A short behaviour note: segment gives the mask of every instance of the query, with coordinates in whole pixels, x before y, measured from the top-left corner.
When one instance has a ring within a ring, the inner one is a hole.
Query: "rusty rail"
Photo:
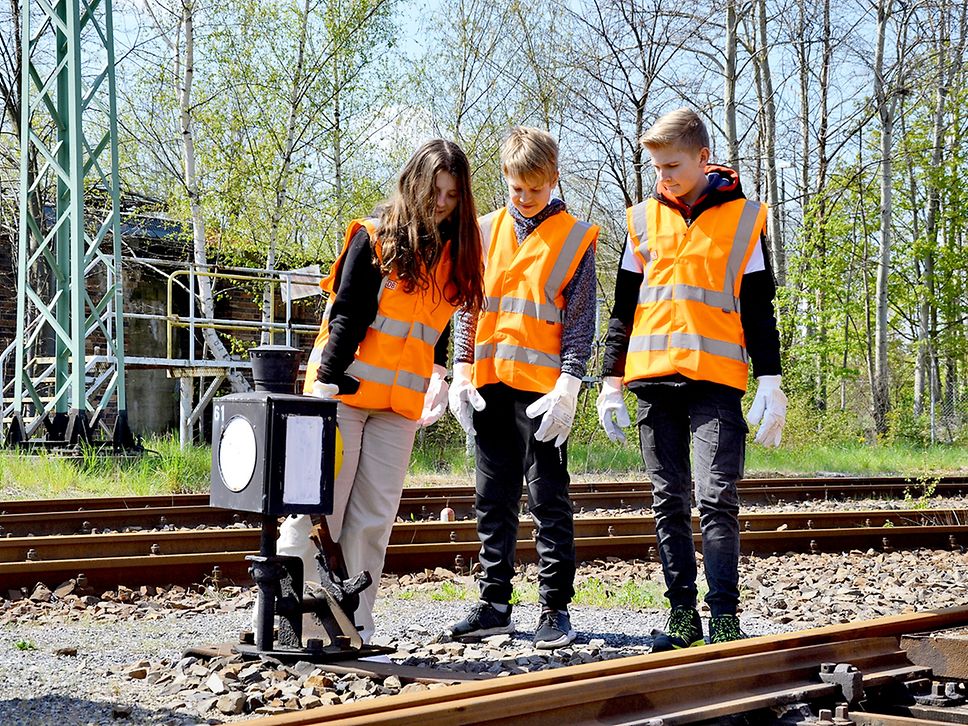
[[[210,578],[214,567],[219,566],[223,577],[238,583],[248,581],[244,557],[258,550],[260,532],[256,528],[231,527],[224,529],[164,531],[34,537],[9,537],[0,539],[0,590],[34,586],[40,580],[52,587],[83,572],[93,585],[106,588],[122,584],[194,584],[200,571]],[[968,540],[968,510],[893,510],[874,512],[790,513],[752,513],[741,516],[741,549],[748,554],[792,551],[829,552],[856,549],[962,549]],[[455,570],[469,567],[480,550],[474,521],[457,522],[398,522],[393,527],[384,570],[401,574],[437,567]],[[654,519],[650,516],[576,518],[576,553],[582,561],[610,557],[645,559],[655,555]],[[537,559],[533,540],[528,535],[531,527],[523,522],[517,547],[518,560],[531,563]],[[192,566],[180,574],[177,565],[187,557]],[[696,548],[701,550],[701,536],[695,535]]]
[[[822,663],[849,663],[860,670],[865,690],[927,675],[929,668],[911,661],[899,645],[901,635],[968,625],[968,607],[891,617],[662,654],[618,659],[458,685],[415,694],[404,694],[347,705],[326,707],[251,721],[254,726],[306,726],[323,723],[341,726],[393,724],[399,726],[436,726],[509,723],[522,724],[566,723],[571,724],[686,724],[817,698],[837,699],[842,686],[820,680]]]

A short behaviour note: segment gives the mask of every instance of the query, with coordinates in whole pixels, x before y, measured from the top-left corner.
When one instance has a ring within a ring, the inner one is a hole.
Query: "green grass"
[[[208,492],[211,454],[208,446],[193,446],[182,452],[175,436],[146,439],[146,453],[140,457],[121,459],[91,454],[73,460],[44,453],[30,455],[13,451],[0,454],[0,499],[58,498],[88,496],[113,496]],[[968,468],[968,446],[920,446],[903,441],[873,444],[856,440],[832,444],[794,445],[792,437],[778,449],[767,449],[752,443],[748,444],[746,476],[803,475],[813,476],[831,473],[862,475],[897,475],[911,477],[913,482],[950,473],[965,473]],[[428,435],[415,446],[406,485],[467,484],[473,482],[473,459],[465,451],[462,432]],[[595,432],[578,431],[569,448],[569,468],[574,478],[641,479],[645,476],[635,440],[623,445],[613,444]],[[911,494],[917,500],[920,491]]]
[[[747,449],[747,475],[776,473],[814,475],[832,472],[861,475],[896,475],[917,477],[947,473],[965,473],[968,460],[968,447],[939,445],[924,447],[904,442],[878,445],[859,442],[831,445],[795,446],[785,445],[777,449],[768,449],[754,444]]]
[[[211,453],[209,447],[194,447],[181,451],[176,437],[169,436],[145,440],[146,451],[143,456],[117,459],[88,452],[78,460],[42,452],[34,453],[6,452],[0,455],[0,498],[4,499],[167,494],[208,491]]]
[[[577,584],[573,602],[577,605],[605,608],[620,608],[632,610],[651,609],[660,609],[668,606],[663,593],[665,588],[657,582],[647,581],[640,583],[626,581],[617,586],[593,577]]]

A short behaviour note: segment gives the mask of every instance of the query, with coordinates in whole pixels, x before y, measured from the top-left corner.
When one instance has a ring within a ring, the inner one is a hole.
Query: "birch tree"
[[[196,156],[193,123],[194,108],[192,95],[195,67],[195,20],[198,7],[195,0],[181,0],[178,4],[167,6],[151,3],[145,5],[171,54],[170,80],[176,87],[179,127],[182,144],[182,175],[180,180],[189,205],[192,230],[193,261],[200,271],[207,271],[208,261],[205,214],[203,210]],[[211,281],[207,276],[199,274],[196,278],[198,303],[204,318],[214,319],[215,315]],[[230,359],[229,352],[214,328],[204,324],[200,329],[204,341],[215,360],[226,361]],[[231,371],[228,376],[233,391],[248,391],[248,383],[238,371]],[[155,9],[168,14],[168,19],[174,21],[174,26],[161,20]]]

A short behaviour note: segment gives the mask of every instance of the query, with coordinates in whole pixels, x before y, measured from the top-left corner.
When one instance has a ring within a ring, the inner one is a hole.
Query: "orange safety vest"
[[[444,248],[432,275],[434,283],[424,290],[417,288],[408,294],[395,272],[383,278],[379,292],[377,313],[346,372],[361,381],[357,393],[340,395],[337,399],[358,409],[391,410],[411,420],[420,418],[434,363],[434,347],[456,308],[442,296],[450,283],[451,262],[449,242]],[[381,250],[374,219],[352,221],[346,232],[343,249],[327,277],[320,282],[321,289],[330,295],[306,370],[304,393],[311,393],[316,377],[323,350],[329,337],[329,315],[335,293],[335,276],[349,248],[351,239],[361,227],[367,229],[379,259]]]
[[[740,315],[740,288],[747,263],[764,229],[767,208],[765,204],[745,199],[733,200],[706,210],[688,227],[679,212],[652,198],[627,209],[628,228],[634,253],[642,262],[644,273],[630,339],[624,381],[630,381],[679,373],[691,379],[720,383],[745,391],[748,377],[748,358]]]
[[[479,387],[490,383],[503,382],[515,389],[546,393],[551,391],[560,373],[561,336],[565,302],[562,292],[574,274],[589,246],[596,242],[599,228],[562,211],[542,222],[519,246],[514,229],[513,220],[505,207],[479,219],[485,250],[484,282],[486,306],[478,321],[475,344],[474,386]]]

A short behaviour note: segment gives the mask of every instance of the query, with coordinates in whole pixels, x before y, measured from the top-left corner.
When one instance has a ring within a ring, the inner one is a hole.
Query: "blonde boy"
[[[622,393],[623,382],[637,396],[640,449],[652,483],[657,539],[671,612],[666,630],[654,633],[653,653],[705,643],[697,603],[697,568],[691,521],[693,474],[701,526],[712,643],[745,638],[737,618],[739,537],[736,482],[743,474],[747,428],[740,406],[748,376],[748,361],[751,357],[759,386],[750,414],[754,423],[763,418],[756,442],[778,445],[785,419],[786,399],[780,388],[779,342],[772,303],[776,288],[767,263],[763,233],[767,207],[744,197],[736,170],[709,163],[709,136],[699,116],[691,109],[680,109],[660,117],[640,140],[651,156],[657,180],[652,197],[627,211],[628,235],[616,281],[615,302],[609,323],[598,407],[601,424],[612,440],[625,439],[621,428],[630,424]],[[694,473],[690,461],[690,439],[693,447]]]
[[[568,494],[567,443],[594,333],[595,277],[594,249],[599,229],[568,214],[564,202],[551,196],[559,180],[557,144],[548,133],[534,128],[516,127],[510,130],[501,147],[501,166],[508,190],[508,205],[479,219],[485,251],[485,295],[488,307],[476,320],[461,318],[455,327],[454,379],[450,392],[450,409],[476,444],[476,503],[481,567],[480,600],[463,620],[449,626],[446,633],[455,638],[476,638],[513,631],[510,602],[523,479],[527,481],[530,512],[536,527],[536,546],[539,558],[539,597],[542,609],[534,636],[535,647],[549,649],[567,645],[575,639],[567,609],[574,592],[575,565],[573,515]]]

